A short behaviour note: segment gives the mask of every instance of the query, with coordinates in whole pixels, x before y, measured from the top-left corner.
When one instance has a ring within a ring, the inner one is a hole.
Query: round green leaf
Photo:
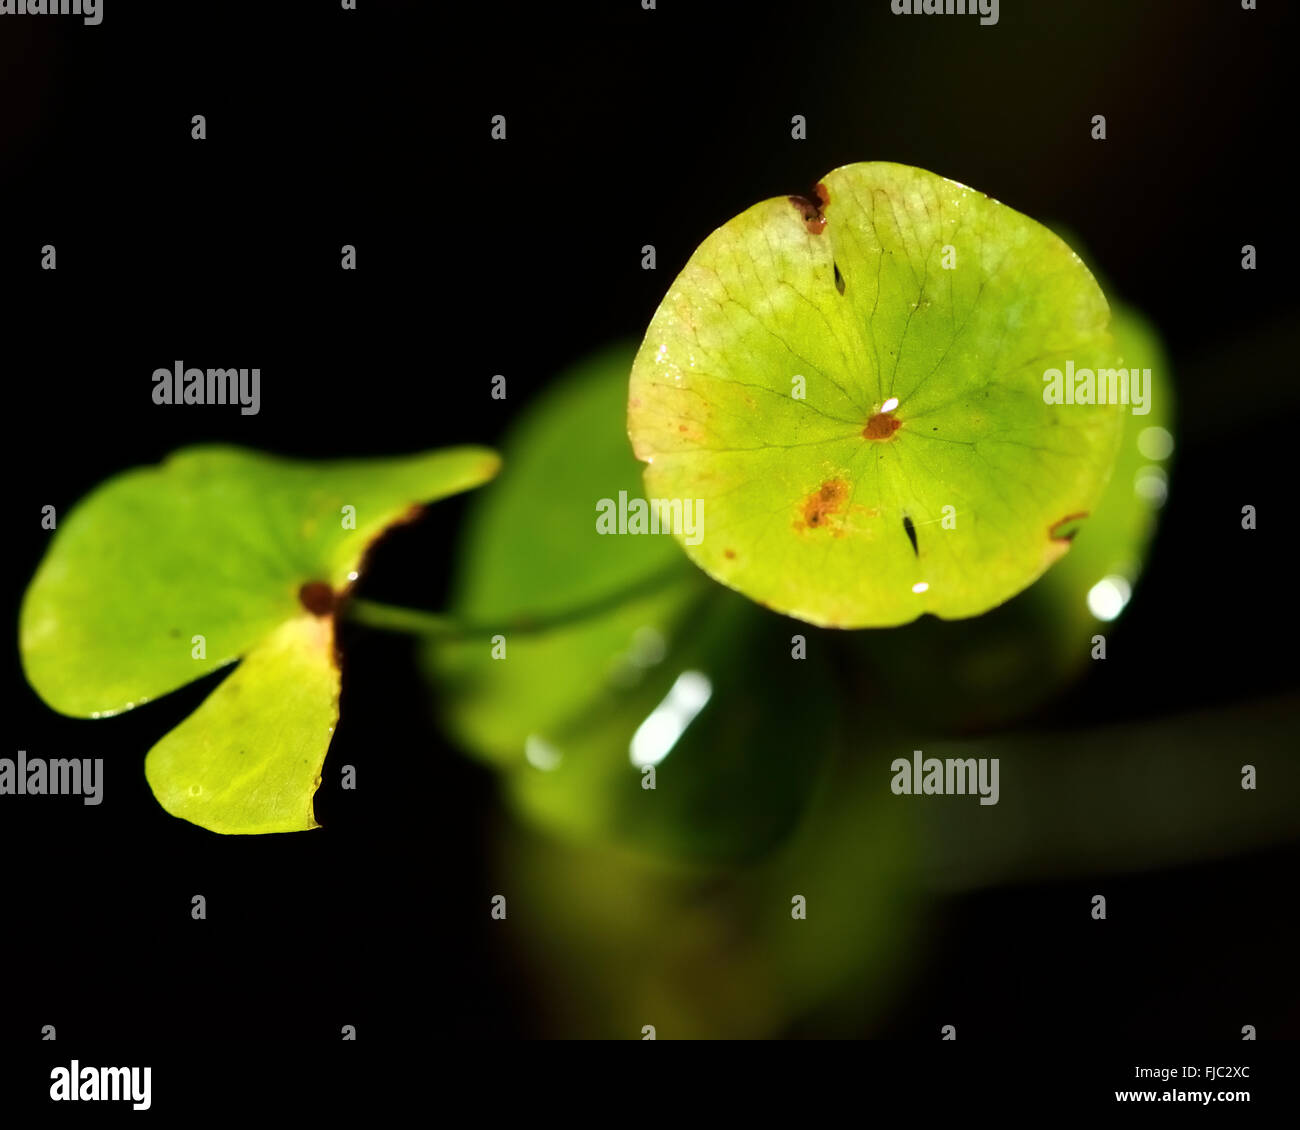
[[[650,324],[632,371],[628,426],[650,498],[702,500],[704,538],[685,552],[710,575],[765,605],[823,626],[895,626],[928,612],[947,619],[978,615],[1027,587],[1069,548],[1066,536],[1093,507],[1108,477],[1122,425],[1119,405],[1047,403],[1044,375],[1048,369],[1108,369],[1118,364],[1105,297],[1077,256],[1050,230],[973,190],[916,168],[871,162],[836,169],[818,187],[818,202],[783,197],[756,205],[708,237],[681,272]]]

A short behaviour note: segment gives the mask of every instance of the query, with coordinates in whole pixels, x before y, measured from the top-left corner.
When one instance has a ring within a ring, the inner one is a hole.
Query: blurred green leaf
[[[452,605],[453,619],[480,627],[461,638],[429,640],[424,661],[442,689],[444,718],[452,734],[469,750],[507,767],[523,764],[529,735],[549,735],[585,715],[589,706],[642,681],[646,671],[660,661],[669,636],[707,586],[666,537],[602,535],[596,531],[597,502],[603,497],[638,494],[638,469],[630,453],[623,424],[630,345],[604,350],[555,383],[525,412],[503,446],[507,470],[471,506],[457,559]],[[505,659],[501,654],[491,637],[505,636]]]
[[[817,1016],[819,1031],[856,1035],[906,991],[908,972],[923,950],[917,942],[925,906],[905,882],[917,852],[910,841],[906,807],[888,792],[888,776],[855,754],[862,737],[847,735],[820,782],[796,831],[771,852],[743,867],[706,875],[625,851],[610,843],[572,844],[509,826],[500,844],[499,882],[514,892],[513,910],[530,921],[529,941],[519,954],[544,996],[549,1036],[639,1039],[642,1024],[655,1024],[657,1038],[769,1038],[783,1034],[802,1017]]]
[[[737,596],[715,588],[670,640],[658,669],[639,684],[594,705],[567,726],[530,735],[531,762],[510,777],[509,790],[520,809],[541,825],[568,837],[620,842],[654,854],[711,863],[755,857],[792,830],[820,774],[837,719],[834,691],[821,652],[794,661],[789,626],[758,614]],[[654,765],[653,789],[644,768]]]
[[[422,645],[422,662],[437,690],[445,725],[459,745],[507,770],[510,796],[534,821],[566,837],[613,839],[645,850],[706,861],[754,854],[789,829],[815,780],[834,713],[820,657],[794,661],[789,627],[704,579],[666,536],[597,533],[599,501],[639,495],[639,470],[625,436],[627,374],[635,351],[627,345],[602,352],[556,382],[527,412],[503,445],[506,471],[472,506],[457,572],[453,619],[474,626],[460,635],[430,635]],[[655,764],[656,788],[644,788],[643,767]]]
[[[786,197],[756,205],[705,239],[676,280],[650,324],[630,379],[629,429],[651,497],[702,500],[704,537],[685,551],[705,572],[759,602],[822,626],[897,626],[928,612],[948,619],[977,616],[1026,588],[1065,552],[1062,520],[1093,510],[1111,469],[1121,426],[1119,406],[1045,404],[1043,372],[1051,367],[1108,368],[1116,361],[1105,297],[1077,256],[1050,230],[969,188],[921,170],[880,162],[835,169],[818,187],[820,206]]]

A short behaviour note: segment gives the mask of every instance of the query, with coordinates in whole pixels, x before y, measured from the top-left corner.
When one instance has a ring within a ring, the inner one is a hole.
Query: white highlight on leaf
[[[689,670],[680,674],[664,699],[639,726],[630,743],[629,754],[631,763],[639,768],[660,763],[677,743],[684,731],[709,701],[712,691],[711,681],[701,672]]]
[[[663,634],[651,626],[644,626],[637,629],[633,636],[628,658],[633,665],[639,668],[648,668],[658,664],[664,659],[667,651],[667,642]]]
[[[562,754],[538,735],[531,734],[526,738],[525,747],[525,756],[527,761],[536,768],[543,771],[552,771],[558,767],[562,759]]]
[[[1108,575],[1092,586],[1087,595],[1087,605],[1093,616],[1101,621],[1111,621],[1118,617],[1130,599],[1131,588],[1127,579],[1119,575]]]
[[[1156,508],[1162,506],[1166,500],[1168,492],[1167,477],[1162,467],[1152,464],[1140,468],[1135,477],[1134,487],[1136,495]]]
[[[1168,458],[1174,448],[1174,441],[1170,432],[1163,427],[1153,426],[1142,429],[1137,438],[1137,443],[1139,451],[1145,458],[1153,460],[1162,460]]]

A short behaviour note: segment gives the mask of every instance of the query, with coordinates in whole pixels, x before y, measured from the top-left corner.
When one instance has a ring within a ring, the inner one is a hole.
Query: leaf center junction
[[[862,433],[865,438],[877,441],[885,441],[890,439],[903,423],[890,411],[881,411],[870,417]]]
[[[327,582],[317,580],[304,583],[299,590],[299,599],[304,608],[317,617],[328,615],[334,610],[336,601],[334,591]]]

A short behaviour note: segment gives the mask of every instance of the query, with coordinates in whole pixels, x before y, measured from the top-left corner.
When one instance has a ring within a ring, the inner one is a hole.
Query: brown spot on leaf
[[[1077,522],[1089,516],[1089,512],[1085,511],[1069,514],[1049,526],[1049,538],[1052,540],[1070,542],[1077,533],[1077,527],[1060,534],[1061,527]]]
[[[1048,538],[1044,546],[1043,559],[1045,567],[1054,563],[1067,553],[1070,548],[1070,544],[1077,531],[1077,527],[1062,531],[1062,527],[1075,523],[1088,516],[1088,512],[1080,512],[1067,515],[1052,524],[1048,530]]]
[[[804,220],[807,230],[814,235],[823,233],[827,220],[823,210],[829,203],[829,193],[824,184],[818,183],[815,188],[816,201],[800,195],[791,195],[789,199]]]
[[[803,521],[794,523],[797,529],[815,529],[825,527],[837,512],[841,509],[849,494],[848,486],[843,480],[833,479],[825,482],[805,500],[802,509]]]
[[[862,433],[865,438],[877,441],[888,441],[903,423],[891,413],[877,413],[869,419]]]
[[[335,595],[330,585],[326,582],[317,580],[303,584],[299,591],[299,599],[302,605],[315,616],[321,617],[330,614],[335,608]]]
[[[735,559],[736,555],[735,551],[729,548],[724,550],[724,556],[728,559]]]
[[[688,426],[685,424],[679,424],[679,432],[684,433],[688,431]]]

